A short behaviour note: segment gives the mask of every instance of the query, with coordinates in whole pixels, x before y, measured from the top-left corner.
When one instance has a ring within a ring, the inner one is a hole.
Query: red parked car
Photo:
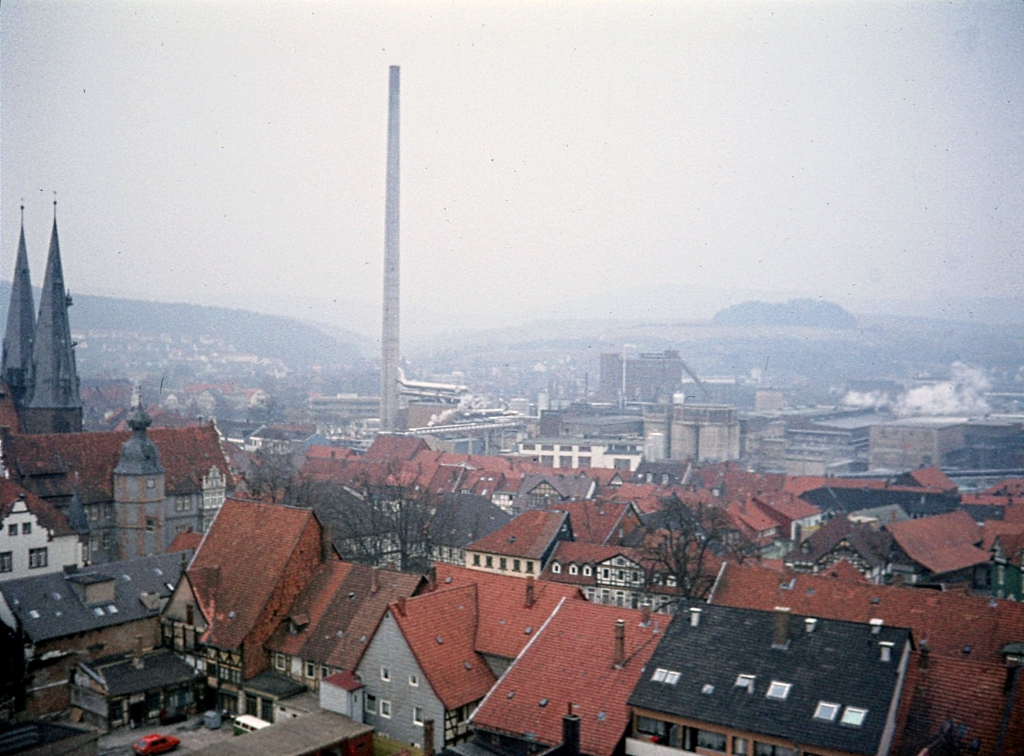
[[[155,754],[161,754],[174,750],[180,743],[179,739],[170,735],[152,734],[144,737],[134,743],[133,748],[134,752],[140,756],[149,756]]]

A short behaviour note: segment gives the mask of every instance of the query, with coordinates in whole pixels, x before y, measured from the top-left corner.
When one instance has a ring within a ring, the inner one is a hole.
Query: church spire
[[[27,424],[29,433],[79,432],[82,426],[82,406],[68,314],[71,298],[65,291],[54,202],[54,218],[47,265],[42,289],[33,350],[33,390],[28,406],[33,417]]]
[[[35,316],[24,228],[24,205],[21,206],[21,230],[13,278],[0,367],[0,379],[8,384],[17,405],[21,406],[31,392],[30,382],[35,324]]]

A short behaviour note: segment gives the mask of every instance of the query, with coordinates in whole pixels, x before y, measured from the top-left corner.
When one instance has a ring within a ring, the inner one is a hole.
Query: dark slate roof
[[[430,496],[424,501],[434,511],[428,526],[432,542],[439,545],[461,548],[491,533],[509,523],[513,517],[492,503],[489,498],[467,493],[449,493],[439,496]]]
[[[128,413],[128,425],[132,432],[131,436],[123,445],[118,463],[114,470],[114,475],[156,475],[166,472],[161,464],[157,447],[147,436],[146,429],[152,424],[152,420],[140,402]]]
[[[171,651],[162,650],[142,656],[142,667],[135,666],[133,655],[127,654],[120,654],[88,663],[80,663],[79,667],[93,678],[101,681],[110,697],[122,696],[167,688],[188,683],[194,679],[196,671]]]
[[[690,626],[689,606],[681,605],[628,702],[634,706],[732,728],[781,738],[809,746],[866,754],[877,753],[890,705],[896,692],[899,661],[910,630],[883,626],[876,636],[867,624],[818,619],[815,631],[807,634],[803,616],[790,616],[790,645],[785,651],[772,648],[774,613],[693,603],[702,610],[698,627]],[[832,723],[812,718],[820,701],[869,710],[860,728],[840,724],[841,712]],[[772,680],[792,684],[786,700],[767,699],[766,693]],[[675,685],[651,680],[658,667],[683,673]],[[756,675],[753,694],[735,684],[740,673]],[[892,662],[880,662],[880,641],[893,642]],[[703,693],[708,685],[714,686],[711,693]]]
[[[246,681],[246,688],[271,695],[277,698],[283,698],[300,693],[307,689],[304,685],[284,675],[271,670],[267,670]]]
[[[28,637],[34,643],[130,622],[158,615],[178,580],[183,556],[190,559],[191,551],[92,566],[71,574],[55,573],[7,581],[0,585],[0,593]],[[79,598],[73,582],[95,582],[104,575],[115,580],[115,612],[109,611],[109,601],[89,607]],[[97,614],[96,608],[102,609],[102,614]],[[145,604],[142,595],[147,593]]]
[[[958,496],[954,494],[915,490],[909,487],[895,488],[854,488],[834,486],[823,486],[800,494],[800,498],[817,506],[824,511],[849,512],[895,504],[901,506],[910,517],[920,517],[946,513],[955,510],[958,506]]]

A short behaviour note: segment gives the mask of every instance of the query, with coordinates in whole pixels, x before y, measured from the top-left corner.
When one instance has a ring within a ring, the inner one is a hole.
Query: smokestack
[[[434,756],[435,752],[434,745],[434,719],[425,719],[423,725],[423,750],[424,756]]]
[[[389,66],[389,79],[385,221],[385,250],[384,265],[381,382],[381,431],[392,432],[397,429],[398,411],[398,370],[400,362],[399,317],[400,295],[400,248],[399,244],[400,210],[400,72],[399,66]]]
[[[535,590],[534,577],[529,575],[526,579],[526,592],[525,605],[528,609],[533,606],[535,599]]]
[[[616,621],[615,631],[614,661],[613,665],[615,669],[620,669],[623,667],[625,658],[625,621],[620,619]]]
[[[775,607],[774,612],[773,634],[772,641],[772,648],[785,650],[788,649],[790,640],[789,635],[789,627],[790,611],[788,607]]]
[[[580,716],[569,713],[563,716],[562,756],[580,756]],[[571,713],[571,703],[569,707]]]

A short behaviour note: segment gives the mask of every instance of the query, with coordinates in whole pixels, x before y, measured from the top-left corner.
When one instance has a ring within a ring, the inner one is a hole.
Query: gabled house
[[[563,742],[563,714],[578,718],[578,753],[588,756],[610,756],[622,752],[622,743],[632,718],[627,701],[656,648],[666,626],[666,618],[631,610],[563,600],[488,694],[470,720],[474,743],[495,754],[518,756],[541,753]]]
[[[902,576],[905,581],[914,584],[964,583],[983,586],[987,584],[990,555],[978,547],[983,539],[982,530],[965,511],[959,510],[951,513],[891,524],[888,529],[894,539],[894,549],[891,559],[893,572]]]
[[[569,512],[573,528],[575,541],[604,545],[622,545],[633,532],[643,527],[640,510],[631,502],[613,502],[597,500],[578,500],[552,504],[549,509]]]
[[[532,510],[525,512],[492,533],[467,545],[465,549],[465,566],[472,569],[523,577],[540,575],[558,542],[575,540],[568,511]]]
[[[380,733],[398,741],[432,749],[437,752],[466,738],[468,734],[467,719],[497,679],[474,646],[480,608],[476,584],[443,589],[408,599],[402,597],[389,607],[359,664],[357,674],[363,685],[364,721]],[[435,723],[433,745],[424,744],[424,724],[429,719]]]
[[[206,677],[207,686],[213,692],[211,704],[234,713],[247,712],[259,717],[262,709],[273,708],[273,701],[261,702],[259,695],[246,695],[246,682],[269,670],[271,663],[265,646],[331,551],[311,510],[229,499],[225,502],[162,615],[161,624],[164,645],[178,651]],[[281,683],[295,684],[285,678]]]
[[[119,653],[139,653],[160,645],[160,613],[170,596],[191,553],[185,552],[93,566],[76,571],[53,573],[13,580],[0,584],[0,621],[13,630],[24,649],[25,673],[23,684],[26,711],[36,716],[60,711],[70,705],[70,681],[77,662],[98,659]]]
[[[793,756],[804,754],[887,756],[897,731],[897,717],[912,647],[910,629],[830,620],[809,616],[792,616],[788,608],[780,607],[771,612],[699,604],[681,605],[629,700],[633,710],[632,730],[625,746],[628,756],[669,756],[683,752]]]
[[[513,513],[518,514],[530,509],[547,508],[557,503],[581,499],[593,498],[598,483],[585,475],[576,473],[556,474],[528,473],[522,478],[512,505]]]
[[[646,605],[654,611],[669,611],[678,594],[672,577],[664,577],[657,575],[645,554],[638,550],[626,547],[596,545],[587,543],[563,541],[559,543],[546,568],[541,576],[542,580],[579,586],[590,602],[639,609]]]
[[[780,536],[794,542],[799,542],[801,538],[814,532],[822,524],[822,513],[821,509],[787,492],[768,492],[770,493],[753,496],[749,502],[780,524]]]
[[[889,571],[889,561],[893,543],[892,535],[887,531],[865,523],[853,522],[845,516],[837,515],[804,540],[783,558],[785,565],[795,571],[816,573],[828,571],[839,562],[846,562],[871,581],[881,583]]]
[[[1024,523],[1000,524],[994,528],[991,522],[986,524],[982,548],[991,554],[992,563],[991,590],[996,597],[1019,601],[1024,600],[1024,580],[1022,580],[1022,562],[1024,562]]]
[[[66,568],[76,568],[85,566],[84,542],[88,540],[89,526],[79,501],[70,507],[67,516],[51,504],[9,481],[0,479],[0,581],[25,577],[51,572],[59,572]]]
[[[319,566],[306,587],[299,595],[265,645],[271,656],[274,671],[316,691],[322,679],[340,672],[354,672],[388,606],[401,597],[410,598],[423,585],[424,579],[419,575],[375,568],[329,558]]]
[[[429,494],[420,501],[432,512],[426,529],[431,546],[432,561],[461,565],[465,565],[465,549],[468,545],[508,524],[514,518],[496,505],[487,497],[470,493],[448,493],[444,494]]]

